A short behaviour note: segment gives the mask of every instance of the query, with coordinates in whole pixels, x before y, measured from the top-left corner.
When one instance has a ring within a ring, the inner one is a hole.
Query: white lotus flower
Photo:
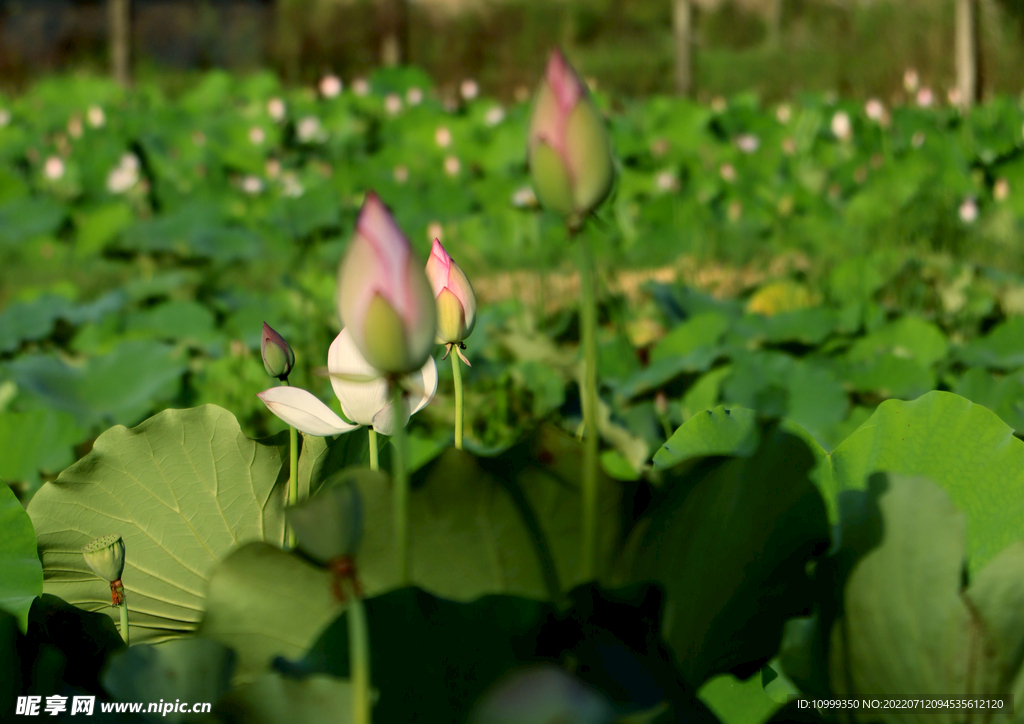
[[[908,93],[914,93],[918,89],[920,80],[919,75],[916,69],[910,68],[905,71],[904,76],[904,87]]]
[[[389,115],[396,115],[402,110],[402,101],[400,96],[394,93],[386,95],[384,102],[385,109]]]
[[[972,198],[968,198],[963,201],[959,208],[959,218],[966,224],[970,224],[977,220],[979,214],[979,210],[976,201]]]
[[[65,166],[62,160],[56,156],[51,156],[47,158],[44,167],[44,175],[50,180],[56,181],[63,177],[65,170]]]
[[[342,90],[342,81],[336,76],[332,74],[324,77],[320,80],[319,86],[320,94],[326,98],[333,98],[339,95]]]
[[[388,385],[379,371],[370,366],[360,353],[347,329],[343,329],[331,345],[328,356],[328,370],[332,375],[373,376],[371,381],[354,381],[335,376],[331,376],[331,383],[345,414],[354,424],[345,421],[311,393],[296,387],[284,386],[273,387],[258,394],[270,411],[290,425],[307,434],[320,437],[341,434],[366,425],[385,435],[393,435],[398,425],[407,426],[410,416],[426,406],[436,393],[437,383],[437,368],[433,357],[429,357],[421,369],[405,378],[405,387],[414,391],[406,400],[404,408],[396,414],[389,396]]]
[[[849,141],[852,136],[852,124],[849,115],[843,111],[839,111],[833,115],[831,122],[831,129],[833,134],[841,141]]]
[[[366,96],[370,91],[370,87],[368,81],[363,78],[358,78],[353,81],[352,88],[353,92],[358,96]]]
[[[485,123],[489,126],[495,126],[501,123],[505,117],[505,110],[500,106],[495,106],[490,108],[485,115]]]
[[[476,81],[472,79],[465,79],[460,86],[460,93],[465,100],[471,100],[476,98],[479,92],[479,87]]]
[[[286,114],[286,107],[285,102],[281,99],[276,97],[270,99],[267,104],[267,112],[273,120],[279,122],[283,120]]]
[[[865,105],[865,113],[872,121],[881,122],[885,114],[886,110],[882,101],[876,98],[870,98]]]
[[[97,105],[91,105],[87,111],[87,119],[90,126],[94,128],[101,128],[105,123],[105,114],[103,108]]]
[[[414,86],[409,88],[406,93],[406,101],[411,106],[419,105],[423,99],[423,91],[419,88]]]

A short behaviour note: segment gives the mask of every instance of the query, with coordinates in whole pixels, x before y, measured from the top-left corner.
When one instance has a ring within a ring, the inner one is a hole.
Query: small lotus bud
[[[267,374],[280,380],[286,380],[294,365],[295,359],[293,351],[283,337],[264,322],[261,343],[261,354]]]
[[[614,170],[611,149],[603,118],[591,101],[587,88],[559,51],[551,53],[544,79],[537,94],[530,126],[528,146],[528,162],[537,196],[545,207],[564,215],[584,215],[601,203],[610,191],[614,177]]]
[[[118,581],[121,577],[125,563],[125,545],[120,535],[110,534],[96,539],[81,548],[86,563],[98,576],[109,582]]]
[[[363,531],[362,504],[357,487],[351,483],[338,478],[343,472],[329,478],[316,494],[298,505],[288,507],[285,512],[288,523],[295,532],[299,548],[311,558],[324,565],[340,557],[352,556],[356,551]]]
[[[370,366],[387,374],[407,374],[419,370],[429,357],[436,332],[436,309],[430,285],[407,240],[380,199],[372,191],[367,196],[359,215],[355,234],[340,268],[337,298],[339,315],[359,351]]]
[[[475,324],[476,300],[472,286],[464,272],[449,256],[438,239],[435,239],[429,260],[426,266],[426,272],[434,294],[437,307],[437,329],[436,342],[442,344],[459,343],[469,336]]]

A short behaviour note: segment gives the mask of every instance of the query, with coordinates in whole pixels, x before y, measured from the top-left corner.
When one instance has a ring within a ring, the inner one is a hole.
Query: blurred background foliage
[[[694,79],[698,99],[751,90],[770,101],[801,91],[833,91],[845,97],[889,96],[902,90],[899,81],[905,68],[917,68],[923,83],[941,91],[954,83],[954,0],[694,0]],[[485,93],[506,101],[532,86],[552,45],[564,46],[582,70],[615,94],[638,96],[672,90],[672,0],[421,0],[408,4],[408,62],[423,69],[452,97],[465,76],[475,78]],[[310,82],[329,70],[346,78],[370,72],[378,63],[384,0],[133,0],[132,48],[137,78],[157,77],[170,90],[189,86],[193,72],[218,67],[239,71],[271,67],[289,82]],[[45,73],[73,67],[107,70],[106,8],[103,0],[6,0],[0,3],[0,85],[17,90]],[[985,93],[1017,92],[1024,60],[1024,0],[983,0],[980,11],[981,75]]]

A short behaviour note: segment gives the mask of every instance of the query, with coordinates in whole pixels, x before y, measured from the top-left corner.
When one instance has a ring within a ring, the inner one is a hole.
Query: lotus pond
[[[406,69],[312,89],[285,89],[271,76],[210,73],[179,98],[145,85],[128,92],[88,76],[52,79],[0,104],[0,478],[0,718],[14,717],[19,697],[94,696],[100,702],[210,701],[213,711],[192,718],[178,711],[155,719],[219,722],[358,722],[360,706],[377,722],[1018,721],[1024,696],[1024,306],[1024,101],[1001,96],[965,113],[944,105],[802,97],[772,108],[743,95],[706,106],[671,98],[591,98],[604,113],[616,165],[613,192],[572,234],[533,185],[526,159],[532,103],[503,106],[467,87],[458,103],[443,104],[422,72]],[[437,238],[475,289],[475,319],[461,347],[433,345],[409,425],[359,420],[337,386],[361,383],[329,360],[339,335],[338,275],[373,190],[425,266]],[[293,350],[288,385],[318,399],[349,432],[295,435],[269,402],[264,322]],[[595,261],[596,404],[589,403],[587,277],[574,271],[582,249]],[[922,701],[911,709],[799,709],[809,699]],[[593,480],[586,440],[598,440]],[[110,605],[118,583],[126,605]]]

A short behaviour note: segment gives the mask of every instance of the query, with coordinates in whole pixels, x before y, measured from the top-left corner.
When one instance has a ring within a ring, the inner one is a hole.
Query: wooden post
[[[978,4],[977,0],[956,0],[956,31],[955,43],[957,78],[957,86],[963,107],[968,108],[981,98],[981,90],[979,80],[979,31]]]
[[[130,44],[131,40],[130,19],[130,0],[107,0],[108,12],[108,37],[113,77],[120,85],[127,87],[131,81],[130,72]]]
[[[377,0],[376,4],[379,29],[381,38],[380,61],[385,67],[392,67],[408,62],[409,7],[408,0]]]
[[[677,94],[688,97],[691,93],[693,85],[692,72],[692,0],[673,0],[673,28],[675,51],[675,85]]]

